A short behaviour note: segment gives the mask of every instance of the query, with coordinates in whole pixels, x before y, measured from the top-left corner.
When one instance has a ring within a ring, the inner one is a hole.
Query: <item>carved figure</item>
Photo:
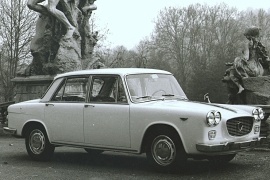
[[[85,5],[84,3],[84,7],[82,7],[82,11],[87,14],[89,11],[92,11],[97,9],[97,6],[93,3],[97,0],[86,0]]]
[[[28,0],[27,4],[29,8],[42,14],[48,15],[47,14],[49,13],[55,17],[61,22],[64,24],[67,30],[67,31],[64,37],[65,39],[70,38],[71,38],[75,30],[75,27],[72,25],[71,24],[63,12],[57,9],[56,7],[60,0],[48,0],[48,4],[46,8],[45,6],[38,4],[45,1],[46,0]]]
[[[233,63],[226,63],[227,66],[231,66],[226,71],[222,81],[227,83],[229,91],[229,101],[231,104],[234,98],[235,100],[236,94],[241,94],[245,88],[242,85],[242,79],[250,77],[256,77],[264,75],[264,71],[268,71],[269,67],[269,58],[265,49],[265,48],[259,40],[260,32],[260,28],[253,26],[246,29],[244,35],[248,41],[243,45],[241,55],[238,57],[236,57]],[[236,91],[235,85],[238,89]]]
[[[47,8],[42,5],[38,4],[45,1],[46,0],[28,0],[27,5],[29,9],[33,10],[42,14],[48,14]]]

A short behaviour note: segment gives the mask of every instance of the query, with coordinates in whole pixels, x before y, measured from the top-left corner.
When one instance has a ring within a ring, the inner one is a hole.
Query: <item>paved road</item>
[[[252,151],[238,154],[234,160],[229,164],[225,166],[213,166],[207,161],[199,161],[189,160],[187,163],[185,168],[176,172],[157,173],[148,166],[145,156],[130,155],[110,152],[103,153],[98,157],[91,157],[82,149],[63,147],[56,148],[56,150],[52,161],[48,162],[36,162],[31,160],[27,155],[24,144],[24,140],[0,135],[0,179],[7,180],[14,180],[35,179],[48,180],[61,179],[65,180],[72,179],[108,180],[147,179],[151,180],[156,179],[196,179],[209,180],[243,179],[247,180],[252,179],[269,179],[270,173],[270,151],[267,149]]]

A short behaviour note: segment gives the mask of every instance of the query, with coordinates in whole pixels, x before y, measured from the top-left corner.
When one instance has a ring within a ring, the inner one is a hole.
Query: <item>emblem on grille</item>
[[[244,127],[244,125],[242,122],[238,122],[237,125],[237,129],[240,133],[243,129]]]

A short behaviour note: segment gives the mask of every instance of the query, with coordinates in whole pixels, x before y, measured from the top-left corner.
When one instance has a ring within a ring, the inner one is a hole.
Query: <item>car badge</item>
[[[243,129],[244,127],[244,125],[242,122],[238,122],[237,125],[237,129],[240,133]]]

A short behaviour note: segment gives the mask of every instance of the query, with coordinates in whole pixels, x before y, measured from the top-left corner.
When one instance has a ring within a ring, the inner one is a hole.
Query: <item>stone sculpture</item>
[[[240,56],[236,58],[233,63],[227,63],[226,65],[231,67],[225,71],[226,72],[223,78],[223,82],[227,84],[228,94],[228,104],[245,104],[259,106],[263,108],[265,112],[265,118],[261,121],[261,126],[260,137],[268,137],[265,145],[268,146],[270,145],[269,131],[270,113],[270,94],[269,90],[270,86],[270,79],[269,66],[270,61],[266,49],[260,41],[260,28],[254,26],[247,28],[244,34],[247,40],[244,44],[241,49],[242,52]]]
[[[85,69],[90,61],[94,47],[97,41],[97,32],[90,32],[89,22],[92,12],[97,9],[96,5],[94,4],[95,0],[48,0],[47,5],[39,4],[46,0],[28,0],[27,4],[30,9],[40,13],[39,17],[36,24],[36,33],[31,42],[31,51],[33,58],[32,62],[24,71],[19,73],[18,76],[49,75],[54,75],[60,73],[76,70]]]
[[[66,34],[65,34],[64,38],[71,38],[75,30],[75,28],[68,20],[64,13],[56,8],[56,7],[60,0],[48,0],[48,4],[46,8],[44,8],[44,6],[37,4],[46,0],[28,0],[28,2],[27,4],[29,8],[35,11],[42,13],[47,10],[49,12],[45,14],[50,14],[57,18],[57,20],[58,20],[64,24],[67,30]]]
[[[227,63],[226,65],[231,67],[227,69],[223,78],[223,82],[227,83],[228,90],[229,94],[229,99],[228,103],[233,104],[246,104],[246,101],[244,92],[245,88],[243,83],[244,79],[252,77],[260,77],[268,74],[269,70],[269,65],[270,61],[268,55],[268,53],[265,48],[262,44],[259,39],[260,35],[260,28],[253,26],[245,30],[244,36],[246,37],[247,41],[242,48],[242,52],[241,56],[235,58],[234,63]]]

